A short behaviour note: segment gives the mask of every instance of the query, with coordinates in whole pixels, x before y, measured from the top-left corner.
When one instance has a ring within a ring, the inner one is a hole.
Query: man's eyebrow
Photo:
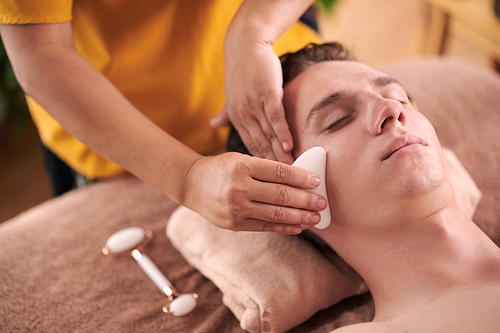
[[[371,80],[370,83],[373,87],[383,87],[392,84],[396,84],[400,86],[404,91],[404,88],[400,82],[394,78],[390,77],[380,76]],[[412,100],[408,94],[406,93],[407,99],[411,102]]]
[[[327,106],[335,104],[339,102],[344,99],[345,99],[346,95],[345,93],[341,92],[336,92],[322,99],[316,103],[315,104],[310,111],[308,116],[306,120],[306,127],[308,127],[311,120],[312,119],[317,116],[320,110],[321,110]]]
[[[394,78],[386,76],[380,76],[370,80],[370,84],[374,87],[383,87],[392,84],[397,84],[402,87],[402,85],[399,81]]]

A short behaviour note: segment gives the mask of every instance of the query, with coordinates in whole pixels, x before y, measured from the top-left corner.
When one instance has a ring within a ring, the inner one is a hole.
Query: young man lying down
[[[448,168],[438,139],[430,122],[414,108],[402,86],[395,80],[361,63],[352,60],[348,52],[339,44],[331,43],[322,45],[311,45],[282,59],[284,78],[284,106],[295,145],[293,153],[295,158],[310,148],[321,145],[327,153],[326,184],[332,219],[328,229],[310,229],[324,240],[365,279],[375,303],[375,316],[372,322],[343,327],[338,332],[498,332],[500,325],[500,250],[457,206]]]

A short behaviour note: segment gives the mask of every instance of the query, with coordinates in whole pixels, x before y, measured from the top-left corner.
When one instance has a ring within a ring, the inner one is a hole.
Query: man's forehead
[[[317,63],[309,67],[296,77],[296,79],[305,81],[312,80],[322,80],[322,82],[327,83],[344,82],[350,80],[354,80],[358,83],[360,79],[368,81],[374,77],[387,76],[387,75],[377,71],[365,64],[355,61],[322,61],[324,62]]]
[[[285,95],[284,98],[289,100],[288,104],[292,103],[294,105],[306,96],[307,100],[325,98],[329,94],[338,90],[353,89],[369,86],[376,87],[382,87],[391,84],[396,84],[401,85],[397,80],[362,63],[354,61],[325,61],[313,65],[306,69],[285,86],[284,91]]]

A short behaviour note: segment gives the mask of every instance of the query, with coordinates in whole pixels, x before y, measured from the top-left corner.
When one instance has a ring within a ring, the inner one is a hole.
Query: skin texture
[[[373,322],[339,328],[342,332],[495,332],[500,326],[500,250],[457,206],[450,177],[438,139],[429,121],[411,105],[403,88],[385,75],[357,62],[343,61],[330,61],[313,65],[290,82],[284,89],[284,105],[296,145],[293,154],[297,155],[314,146],[322,146],[327,152],[327,187],[333,221],[327,229],[314,231],[332,246],[365,280],[374,298],[376,312]]]
[[[150,121],[137,109],[98,71],[75,50],[71,22],[51,24],[0,25],[0,33],[17,78],[26,94],[32,97],[60,123],[66,130],[98,154],[122,167],[138,177],[158,188],[177,202],[199,213],[215,225],[232,230],[265,231],[294,234],[319,222],[319,210],[326,208],[326,200],[319,196],[297,188],[315,188],[319,183],[319,177],[313,173],[283,163],[232,153],[209,157],[204,157],[188,148]],[[284,16],[282,11],[285,1],[270,1],[265,3],[266,13],[262,14],[261,1],[249,0],[244,2],[241,21],[252,17],[263,24],[234,31],[234,35],[248,40],[250,35],[256,37],[248,43],[251,51],[245,59],[245,67],[252,68],[257,66],[261,69],[252,80],[270,82],[271,90],[276,91],[277,74],[274,58],[259,59],[261,45],[268,45],[294,23],[306,5],[305,1],[290,2],[286,11],[287,19],[277,20],[273,29],[272,21],[277,15]],[[278,117],[277,123],[280,137],[286,136],[285,120]],[[255,111],[244,108],[230,119],[237,121],[240,116],[245,123],[245,112],[251,113]],[[254,92],[243,91],[236,99],[252,96]],[[229,61],[240,53],[239,49],[229,55]],[[236,77],[245,73],[231,74],[231,65],[228,77]],[[265,122],[266,116],[255,116]],[[251,89],[256,84],[251,84],[243,89]],[[227,92],[231,97],[235,92]]]

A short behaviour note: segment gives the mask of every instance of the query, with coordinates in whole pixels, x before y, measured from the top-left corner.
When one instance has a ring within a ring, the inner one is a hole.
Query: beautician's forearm
[[[257,40],[272,44],[287,30],[297,21],[300,17],[314,2],[313,0],[246,0],[241,6],[234,18],[228,30],[227,41],[233,36],[245,36],[254,40]]]
[[[26,92],[38,102],[70,133],[100,155],[123,167],[140,178],[156,186],[179,203],[183,202],[185,177],[192,164],[201,156],[174,139],[146,118],[99,72],[88,62],[70,47],[56,43],[34,44],[30,48],[16,54],[15,64],[19,69],[22,85]]]
[[[32,90],[32,96],[58,120],[64,128],[94,151],[124,168],[144,180],[159,188],[179,203],[183,202],[182,182],[191,166],[200,156],[186,147],[162,130],[143,115],[100,73],[76,53],[55,48],[45,51],[36,61],[57,65],[35,67],[33,76],[49,78]]]

